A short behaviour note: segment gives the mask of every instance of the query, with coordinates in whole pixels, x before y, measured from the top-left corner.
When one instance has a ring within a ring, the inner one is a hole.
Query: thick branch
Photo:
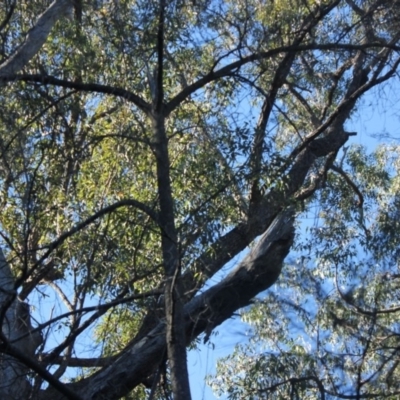
[[[0,78],[5,78],[14,75],[24,67],[38,52],[45,42],[52,28],[59,19],[67,14],[68,8],[72,7],[72,0],[55,0],[38,19],[34,27],[30,29],[24,42],[11,57],[0,66]]]
[[[250,253],[223,281],[193,299],[190,303],[185,306],[185,319],[184,328],[186,332],[188,343],[203,332],[209,333],[213,328],[232,316],[234,312],[240,308],[249,304],[255,295],[271,286],[279,276],[283,261],[290,249],[294,238],[293,223],[294,213],[292,209],[288,209],[277,217],[269,229]],[[165,323],[161,322],[158,326],[111,365],[84,381],[70,385],[87,400],[107,400],[120,398],[142,382],[155,370],[161,360],[160,355],[164,352],[166,344],[165,337]],[[50,388],[49,393],[49,399],[52,393]]]
[[[17,398],[28,397],[30,390],[30,385],[27,379],[28,365],[25,361],[30,361],[36,349],[40,344],[42,339],[38,333],[32,334],[29,310],[29,306],[18,299],[14,287],[14,281],[10,267],[3,254],[2,250],[0,249],[0,340],[0,375],[0,399]],[[13,349],[18,346],[17,353],[13,354]],[[18,356],[23,353],[24,359]]]
[[[156,115],[153,121],[154,143],[154,152],[156,156],[157,174],[157,181],[160,212],[159,216],[162,232],[161,241],[164,270],[166,279],[164,296],[165,304],[167,350],[171,375],[172,389],[175,400],[191,400],[187,366],[185,335],[181,328],[183,323],[183,306],[181,282],[181,269],[177,239],[174,210],[174,201],[172,193],[170,170],[171,166],[169,157],[168,140],[165,129],[165,121],[162,115]]]
[[[69,367],[81,367],[90,368],[107,367],[119,357],[119,355],[115,355],[107,357],[100,358],[102,357],[86,358],[78,358],[72,357],[67,360],[62,356],[55,358],[53,358],[51,364],[54,365],[58,365],[65,364]]]
[[[205,279],[209,278],[236,255],[247,247],[256,237],[264,232],[272,221],[282,208],[302,186],[309,170],[317,158],[324,157],[338,150],[347,141],[349,134],[343,131],[341,127],[332,127],[323,138],[316,139],[299,153],[287,175],[285,189],[279,190],[275,188],[271,189],[259,203],[253,209],[248,221],[241,223],[216,241],[203,255],[198,258],[190,271],[186,272],[183,278],[185,290],[193,292],[201,286],[202,282],[197,282],[194,276],[197,272],[201,271]]]
[[[164,39],[165,9],[166,5],[164,0],[160,0],[160,8],[158,25],[157,40],[157,59],[158,66],[155,85],[156,85],[156,91],[154,100],[155,104],[155,108],[156,112],[160,112],[163,104],[164,95],[163,84],[163,77],[164,55]]]

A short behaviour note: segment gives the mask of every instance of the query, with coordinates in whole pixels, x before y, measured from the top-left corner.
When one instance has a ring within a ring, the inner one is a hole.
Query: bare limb
[[[62,87],[75,89],[84,92],[91,92],[107,94],[122,98],[136,105],[136,106],[147,114],[149,114],[151,109],[150,105],[141,97],[125,89],[116,87],[92,83],[84,83],[68,81],[47,75],[33,74],[26,74],[18,75],[13,74],[9,75],[0,76],[0,81],[7,82],[20,81],[37,83],[45,85],[52,85]]]
[[[49,34],[56,22],[67,14],[67,10],[73,6],[71,0],[55,0],[50,5],[39,17],[34,27],[30,29],[23,44],[21,45],[11,57],[0,66],[0,85],[4,82],[2,78],[14,75],[24,67],[36,55],[47,39]]]

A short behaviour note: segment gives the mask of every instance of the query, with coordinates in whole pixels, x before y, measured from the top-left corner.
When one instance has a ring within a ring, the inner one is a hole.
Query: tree
[[[399,61],[399,1],[284,0],[272,2],[197,1],[189,4],[181,1],[55,1],[49,5],[44,1],[16,3],[10,0],[2,3],[0,71],[2,112],[0,128],[2,201],[1,233],[4,256],[1,265],[1,395],[5,398],[117,399],[126,396],[145,396],[143,386],[154,396],[167,396],[170,390],[175,399],[190,399],[185,348],[203,333],[206,341],[214,328],[274,283],[281,273],[283,261],[293,245],[296,217],[321,193],[325,193],[329,171],[339,172],[341,186],[350,184],[334,160],[352,134],[344,126],[357,109],[357,102],[367,91],[396,77]],[[246,257],[220,282],[201,292],[204,283],[227,263],[261,236]],[[97,345],[86,359],[82,350],[94,338]],[[46,306],[46,298],[53,304],[57,295],[63,307]],[[63,18],[75,10],[74,20]],[[28,313],[28,301],[35,309]]]
[[[348,149],[346,160],[339,175],[332,171],[325,189],[314,199],[315,221],[307,234],[304,230],[297,240],[298,259],[286,264],[276,289],[250,308],[242,317],[254,327],[250,343],[238,346],[233,354],[218,363],[218,374],[209,381],[220,392],[228,392],[231,399],[247,398],[302,399],[362,399],[367,398],[392,399],[400,394],[399,375],[399,357],[398,292],[399,288],[398,257],[399,247],[398,230],[400,161],[399,144],[379,147],[374,154],[368,155],[363,147],[355,146]],[[348,180],[351,175],[354,179],[343,185],[339,176]],[[357,192],[356,198],[352,185]]]

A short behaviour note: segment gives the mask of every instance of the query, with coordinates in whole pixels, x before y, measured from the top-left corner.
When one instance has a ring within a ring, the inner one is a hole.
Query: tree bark
[[[34,27],[30,29],[23,44],[18,49],[11,57],[0,66],[0,81],[1,83],[1,78],[16,74],[19,71],[36,55],[47,39],[47,37],[57,21],[67,13],[68,9],[72,8],[72,0],[55,0],[39,17]]]
[[[160,208],[160,219],[164,268],[166,278],[164,295],[165,301],[166,330],[167,350],[173,394],[175,400],[190,400],[191,396],[188,375],[186,349],[186,341],[185,332],[182,328],[184,323],[183,312],[183,303],[181,283],[181,273],[177,237],[174,216],[174,206],[170,178],[170,164],[168,150],[168,141],[165,130],[165,123],[163,115],[159,115],[154,118],[153,124],[155,141],[154,150],[156,155],[158,188]]]
[[[2,329],[0,336],[0,399],[19,399],[28,398],[31,391],[31,386],[27,379],[28,367],[23,363],[11,355],[7,354],[8,348],[11,346],[15,347],[26,356],[33,357],[35,351],[42,341],[41,335],[37,332],[33,334],[30,333],[32,329],[28,304],[23,302],[18,299],[14,286],[14,279],[10,268],[0,248],[0,321]]]

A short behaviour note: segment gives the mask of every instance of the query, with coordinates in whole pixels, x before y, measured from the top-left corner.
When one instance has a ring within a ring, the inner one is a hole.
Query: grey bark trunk
[[[0,399],[20,400],[29,398],[32,387],[28,380],[28,368],[18,360],[7,353],[11,346],[14,346],[26,356],[33,356],[37,347],[41,344],[42,340],[40,333],[30,334],[32,328],[30,318],[29,305],[18,299],[17,294],[14,288],[14,279],[9,265],[7,262],[1,249],[0,250],[0,321],[1,325],[0,344]]]

